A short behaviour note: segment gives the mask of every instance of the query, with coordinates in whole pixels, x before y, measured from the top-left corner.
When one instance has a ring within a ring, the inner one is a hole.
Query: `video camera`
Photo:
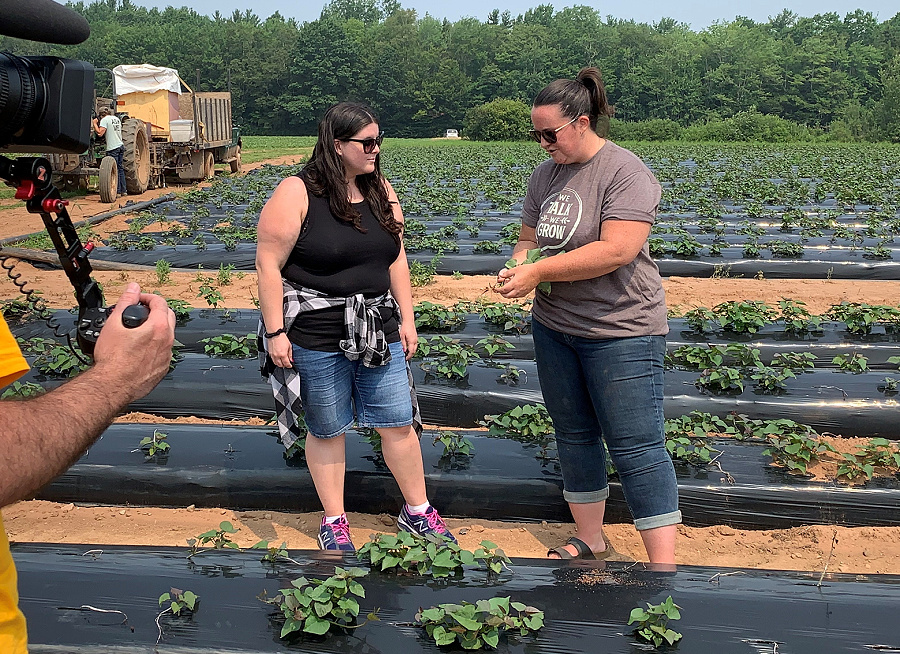
[[[48,56],[22,57],[0,52],[0,151],[36,153],[81,153],[88,147],[93,96],[94,67],[87,62]],[[64,44],[78,44],[89,38],[90,30],[85,18],[70,9],[50,0],[30,0],[26,2],[3,3],[0,7],[0,34],[47,43]]]
[[[48,56],[22,57],[0,52],[0,148],[10,152],[47,153],[83,153],[89,145],[91,112],[93,99],[94,67],[87,62]]]
[[[94,67],[87,62],[48,56],[23,57],[0,52],[0,151],[34,153],[82,153],[89,145],[93,99]],[[52,166],[45,157],[21,157],[15,160],[0,155],[0,178],[16,188],[16,198],[25,201],[29,212],[40,214],[66,273],[75,290],[79,308],[76,337],[81,350],[90,355],[111,310],[105,307],[101,289],[91,277],[91,266],[88,258],[93,244],[83,245],[65,207],[67,203],[52,184]],[[0,34],[48,43],[77,44],[89,38],[90,30],[86,20],[74,11],[51,0],[30,0],[24,2],[0,4]],[[146,320],[149,311],[143,304],[125,308],[123,323],[126,327],[137,327]],[[37,310],[37,302],[12,273],[12,267],[0,253],[0,261],[10,277]]]

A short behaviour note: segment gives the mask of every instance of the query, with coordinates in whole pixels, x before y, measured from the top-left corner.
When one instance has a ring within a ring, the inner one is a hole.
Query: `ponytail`
[[[589,117],[591,129],[601,136],[607,136],[609,129],[609,118],[614,114],[614,109],[608,102],[600,70],[595,67],[585,67],[578,74],[575,80],[559,79],[552,82],[539,92],[534,101],[533,106],[558,105],[563,115],[572,119],[585,114]]]
[[[614,109],[609,105],[600,70],[595,67],[585,67],[576,75],[576,80],[584,86],[588,92],[590,100],[590,123],[593,130],[602,136],[606,136],[609,131],[609,118],[614,114]]]

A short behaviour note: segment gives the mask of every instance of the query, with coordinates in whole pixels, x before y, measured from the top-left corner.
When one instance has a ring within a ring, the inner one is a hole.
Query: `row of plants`
[[[900,332],[900,307],[844,301],[831,307],[822,315],[813,315],[802,300],[783,298],[774,306],[761,301],[748,300],[723,302],[711,308],[703,306],[679,314],[678,308],[670,309],[669,318],[682,317],[689,328],[700,334],[710,334],[720,330],[737,334],[756,334],[765,327],[779,325],[784,332],[800,336],[821,332],[828,323],[843,324],[845,331],[855,335],[871,334],[875,328],[881,328],[890,333]],[[529,303],[500,303],[460,301],[450,306],[421,301],[415,308],[416,327],[423,331],[457,331],[465,325],[468,314],[479,314],[487,323],[498,326],[511,333],[526,333],[530,317]]]
[[[900,443],[881,438],[868,439],[852,453],[840,452],[812,427],[788,419],[770,420],[753,419],[744,414],[732,413],[722,417],[703,412],[695,412],[665,421],[666,449],[675,462],[699,467],[716,465],[718,451],[710,444],[713,438],[727,437],[743,442],[765,444],[763,455],[771,457],[773,463],[793,473],[805,475],[810,464],[826,451],[840,458],[835,481],[853,483],[879,476],[900,476]],[[551,418],[543,405],[521,405],[503,414],[485,416],[481,425],[488,428],[489,436],[510,439],[538,449],[537,457],[546,460],[554,458],[555,434]],[[608,473],[615,474],[615,468],[607,455]]]
[[[761,360],[759,349],[738,342],[726,345],[682,346],[667,355],[667,363],[672,367],[702,371],[696,382],[698,386],[716,391],[743,391],[746,382],[752,381],[757,389],[765,393],[777,393],[787,389],[787,380],[796,378],[798,374],[815,369],[816,356],[808,352],[777,352],[769,366]],[[846,352],[833,357],[830,362],[838,371],[859,374],[869,371],[868,358],[859,352]],[[885,377],[879,391],[892,395],[897,393],[900,378]],[[889,364],[900,365],[900,355],[887,358]]]
[[[234,251],[240,243],[256,244],[256,228],[261,210],[279,182],[285,177],[298,173],[302,166],[277,166],[265,165],[240,176],[218,177],[208,186],[193,188],[175,200],[157,205],[128,219],[128,229],[109,234],[106,245],[118,251],[137,250],[153,250],[160,246],[180,246],[191,245],[200,251],[215,243],[222,243],[227,251]],[[153,231],[144,231],[156,222],[160,227]]]
[[[753,334],[770,324],[782,323],[784,332],[801,335],[822,330],[824,320],[845,324],[846,331],[852,334],[869,334],[877,325],[888,331],[893,331],[900,327],[900,308],[888,306],[845,301],[833,306],[822,315],[813,315],[806,307],[806,302],[783,298],[777,308],[760,301],[727,301],[710,308],[702,306],[685,312],[682,316],[689,327],[699,333],[711,333],[717,329],[740,334]]]
[[[759,301],[725,301],[711,308],[703,306],[682,312],[679,307],[670,307],[669,318],[681,318],[687,327],[698,334],[710,335],[719,332],[752,335],[776,326],[785,333],[801,337],[821,333],[825,328],[841,326],[852,335],[868,335],[879,329],[889,333],[900,333],[900,307],[844,301],[831,307],[821,315],[811,314],[804,301],[784,298],[775,306]],[[422,300],[414,306],[414,318],[417,329],[423,333],[459,332],[477,316],[487,325],[511,335],[524,334],[530,332],[531,302],[490,302],[482,299],[477,301],[460,301],[450,306]],[[222,264],[214,277],[199,270],[195,280],[200,288],[197,297],[203,297],[211,309],[222,306],[221,286],[231,285],[233,277],[240,278],[244,274]],[[14,299],[0,303],[0,310],[10,323],[19,324],[35,319],[24,300]],[[167,298],[167,302],[181,325],[190,319],[191,307],[183,300]],[[170,282],[170,266],[161,260],[156,267],[157,285],[162,287]],[[228,322],[228,313],[222,315],[223,324]]]
[[[334,574],[324,579],[301,577],[291,580],[290,585],[270,598],[264,588],[257,599],[276,608],[284,618],[279,637],[283,639],[299,633],[323,636],[333,629],[352,630],[379,619],[377,608],[370,612],[363,623],[359,624],[360,600],[366,597],[365,589],[359,580],[369,574],[366,569],[335,566]],[[494,543],[485,540],[473,553],[437,536],[425,537],[402,532],[396,536],[379,534],[358,552],[359,561],[368,561],[373,569],[438,577],[461,576],[466,566],[482,563],[489,573],[499,573],[501,566],[508,567],[510,561]],[[501,633],[513,630],[524,636],[543,627],[543,612],[513,601],[506,597],[480,601],[473,609],[446,604],[422,610],[416,615],[416,622],[439,645],[451,644],[458,638],[465,649],[496,647]],[[219,526],[188,540],[188,559],[212,550],[241,550],[230,536],[240,530],[229,521],[222,521]],[[173,588],[158,598],[159,606],[169,605],[156,616],[160,642],[163,635],[159,620],[166,614],[190,617],[199,607],[199,597],[193,592]],[[281,563],[299,564],[291,557],[284,542],[279,546],[263,539],[249,549],[263,551],[262,562],[273,567]],[[394,556],[401,551],[405,552],[402,559]],[[409,565],[413,558],[418,565]]]
[[[872,246],[841,248],[818,244],[806,247],[804,243],[777,238],[762,241],[752,236],[740,244],[732,244],[721,239],[705,245],[691,234],[682,234],[671,240],[658,237],[651,237],[648,242],[651,257],[658,260],[667,257],[678,259],[707,258],[730,258],[759,259],[767,256],[773,259],[800,259],[805,258],[822,259],[835,262],[855,259],[856,253],[864,260],[893,260],[895,248],[887,246],[894,241],[884,240]]]
[[[651,256],[658,258],[673,255],[683,258],[701,256],[721,256],[725,253],[738,252],[745,258],[758,258],[767,252],[774,258],[799,258],[807,254],[820,255],[825,245],[832,256],[859,251],[865,259],[890,259],[893,255],[894,237],[900,227],[900,218],[894,223],[886,223],[880,215],[867,220],[860,229],[837,221],[836,217],[814,218],[800,211],[804,216],[795,232],[794,222],[784,214],[779,228],[769,222],[744,220],[733,224],[714,218],[705,218],[691,224],[681,218],[671,221],[659,220],[653,225],[649,242]],[[499,254],[505,245],[516,245],[520,224],[518,220],[508,222],[498,230],[482,232],[486,219],[481,217],[456,216],[448,223],[442,220],[427,223],[414,218],[407,219],[405,244],[408,252],[430,251],[438,254],[459,252],[462,245],[472,254]]]
[[[436,578],[461,578],[472,565],[486,572],[486,582],[490,583],[505,570],[510,571],[511,561],[495,543],[485,540],[472,552],[440,536],[412,534],[401,530],[398,534],[375,534],[355,553],[359,562],[368,564],[369,569],[335,567],[334,574],[323,579],[301,576],[270,598],[264,589],[257,599],[275,607],[284,619],[279,634],[283,639],[300,633],[324,637],[329,631],[354,630],[379,619],[377,607],[360,623],[360,600],[367,596],[362,581],[371,571]],[[544,625],[544,612],[506,597],[489,597],[474,603],[444,604],[419,609],[414,621],[439,647],[457,643],[465,650],[497,649],[501,635],[522,637],[538,632]],[[658,646],[663,643],[674,644],[683,636],[668,627],[669,621],[681,619],[680,609],[669,596],[662,604],[633,608],[627,624],[636,626],[630,632],[640,640]],[[231,536],[239,531],[230,521],[222,521],[217,527],[187,540],[189,559],[210,551],[241,549]],[[201,598],[192,591],[172,588],[158,597],[158,605],[165,608],[155,618],[159,631],[158,644],[163,636],[161,620],[166,614],[189,619],[199,608]],[[260,562],[271,567],[299,563],[292,558],[284,541],[280,546],[263,539],[249,549],[264,552]]]
[[[287,458],[273,428],[156,425],[169,434],[170,450],[154,459],[134,450],[140,439],[152,437],[153,425],[121,425],[114,429],[66,476],[42,491],[38,498],[56,502],[123,503],[147,506],[241,507],[263,511],[315,511],[317,502],[302,451]],[[860,526],[894,523],[891,508],[900,485],[897,469],[872,467],[872,480],[847,474],[836,479],[843,455],[824,450],[803,475],[775,463],[765,438],[730,438],[698,431],[687,416],[679,416],[681,425],[670,424],[666,444],[687,503],[685,519],[696,526],[725,523],[746,528],[786,528],[803,524],[828,524],[834,521]],[[542,457],[536,446],[469,430],[459,433],[472,440],[475,448],[470,454],[439,458],[442,448],[427,446],[441,432],[429,429],[423,436],[423,458],[431,489],[441,497],[442,510],[451,515],[503,520],[569,520],[566,505],[559,493],[562,479],[553,440]],[[357,510],[372,514],[396,514],[397,506],[389,469],[374,448],[357,430],[348,432],[348,474],[357,481],[348,490],[348,500]],[[615,467],[609,466],[611,489],[610,521],[629,521]],[[826,436],[823,441],[854,455],[865,445],[878,446],[886,441],[834,439]],[[275,496],[260,491],[259,474],[287,492]],[[459,541],[474,550],[479,539],[466,541]],[[368,531],[357,535],[357,547],[363,544]],[[479,498],[488,496],[496,500],[485,505]],[[896,445],[885,454],[898,454]],[[168,583],[179,587],[177,578]]]
[[[432,438],[432,447],[441,446],[440,462],[459,464],[475,454],[474,446],[470,439],[453,430],[438,430]],[[131,452],[140,452],[144,455],[145,461],[163,464],[167,462],[171,446],[168,440],[168,434],[155,428],[152,434],[141,438],[137,447]],[[384,464],[380,432],[373,428],[354,427],[361,438],[371,445],[376,463]],[[305,453],[305,442],[307,437],[305,435],[284,452],[284,459],[289,460],[295,457],[303,457]],[[298,419],[298,424],[305,433],[306,427],[302,414]],[[266,424],[275,425],[275,415]]]
[[[657,234],[677,234],[685,231],[696,234],[722,237],[726,235],[762,236],[768,233],[797,234],[807,238],[818,238],[826,235],[853,241],[860,237],[873,239],[883,237],[896,232],[900,225],[900,219],[890,211],[874,208],[850,210],[831,207],[807,206],[778,210],[758,202],[750,202],[739,208],[720,204],[687,214],[659,212],[656,217],[653,232]]]
[[[893,258],[895,230],[882,224],[876,229],[855,230],[841,225],[803,228],[795,235],[791,229],[781,228],[779,233],[766,237],[766,229],[745,221],[747,226],[730,229],[723,224],[699,228],[701,233],[697,234],[678,223],[671,227],[658,223],[654,225],[649,242],[650,255],[658,259],[670,256],[678,258],[737,256],[755,259],[767,254],[774,258],[801,258],[805,256],[821,257],[826,246],[830,258],[851,257],[857,253],[869,260],[888,260]],[[178,221],[165,222],[166,229],[153,232],[141,232],[144,222],[140,217],[131,220],[130,230],[112,233],[107,240],[107,245],[116,251],[153,250],[161,246],[192,246],[198,251],[205,251],[210,244],[223,243],[225,251],[235,251],[240,243],[254,245],[256,241],[256,225],[245,215],[239,218],[229,211],[209,229],[200,229],[196,215],[185,224]],[[405,243],[407,252],[459,253],[462,245],[470,255],[494,255],[506,252],[517,242],[520,221],[510,222],[498,231],[480,232],[486,218],[459,216],[450,223],[429,230],[425,223],[414,218],[407,220]],[[152,216],[154,221],[164,218]]]
[[[784,298],[774,306],[758,301],[727,301],[710,308],[702,306],[682,313],[680,317],[687,328],[698,334],[708,336],[716,334],[754,335],[773,328],[802,339],[822,333],[824,329],[840,326],[851,335],[864,336],[879,330],[892,334],[900,333],[900,307],[846,301],[834,305],[822,315],[812,315],[803,301]],[[490,302],[479,300],[445,305],[423,301],[414,306],[416,328],[422,333],[460,332],[477,316],[488,326],[513,336],[529,333],[531,319],[530,302]],[[256,355],[252,335],[219,334],[202,341],[207,355],[249,357]],[[199,287],[198,296],[204,298],[210,308],[219,308],[223,303],[221,288],[231,284],[232,277],[241,277],[242,273],[222,265],[214,277],[199,271],[195,279]],[[48,367],[63,373],[69,370],[80,370],[73,355],[66,356],[63,346],[49,339],[34,338],[19,341],[27,353],[45,355],[45,360],[60,361]],[[35,319],[25,301],[14,299],[0,304],[0,310],[10,323],[19,324]],[[721,352],[720,346],[710,346],[709,353],[684,349],[670,361],[683,365],[700,363]],[[190,319],[191,307],[183,300],[167,298],[167,302],[181,325]],[[491,338],[478,341],[488,356],[509,351],[511,347]],[[169,282],[169,268],[163,261],[157,265],[158,286]],[[804,353],[785,353],[776,364],[784,363],[785,367],[798,367],[792,360],[800,356],[809,359]],[[679,317],[679,307],[670,309],[670,319]],[[440,339],[432,345],[439,352],[446,339]],[[227,310],[222,316],[222,324],[227,324],[229,317]],[[858,355],[854,361],[862,362]],[[425,347],[431,349],[426,339]]]
[[[842,458],[835,479],[852,482],[862,477],[871,480],[877,470],[880,476],[900,475],[900,443],[881,438],[868,439],[852,453],[840,453],[809,426],[790,420],[760,420],[733,412],[721,417],[704,412],[694,411],[688,414],[666,420],[664,424],[666,447],[674,461],[700,467],[713,464],[718,451],[710,443],[712,438],[725,437],[744,442],[766,443],[769,447],[762,453],[792,471],[806,473],[806,467],[819,453],[830,452]],[[545,405],[519,405],[504,414],[487,415],[480,425],[488,428],[488,436],[510,439],[538,449],[538,459],[552,460],[555,437],[553,424]],[[441,460],[466,467],[468,459],[475,455],[474,445],[469,439],[452,430],[437,430],[432,437],[432,446],[442,446]],[[170,452],[167,434],[155,428],[153,433],[141,439],[133,452],[143,452],[146,460],[164,464]],[[356,428],[359,435],[372,446],[376,461],[382,460],[381,439],[377,430],[370,428]],[[305,439],[300,439],[284,457],[303,456]]]

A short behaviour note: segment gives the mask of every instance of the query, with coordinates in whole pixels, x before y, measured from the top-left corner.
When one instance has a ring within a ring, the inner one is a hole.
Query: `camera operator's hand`
[[[96,363],[95,368],[111,378],[119,380],[128,390],[131,401],[141,398],[151,391],[168,372],[174,338],[175,315],[168,307],[165,299],[158,295],[142,293],[138,284],[130,283],[118,302],[102,330],[96,344],[94,355]],[[147,306],[150,312],[146,322],[135,328],[126,328],[122,322],[122,313],[125,308],[139,302]]]

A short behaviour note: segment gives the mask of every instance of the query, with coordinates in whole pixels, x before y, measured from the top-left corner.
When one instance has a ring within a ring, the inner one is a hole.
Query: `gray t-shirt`
[[[605,220],[634,220],[653,224],[661,195],[661,187],[651,171],[631,152],[607,140],[594,157],[582,164],[556,164],[551,160],[541,163],[531,176],[522,213],[523,224],[536,229],[537,242],[544,254],[551,256],[561,251],[569,251],[598,240]],[[646,242],[633,262],[600,277],[572,282],[552,282],[550,295],[537,290],[532,315],[543,325],[567,334],[596,339],[667,334],[668,330],[664,293],[658,268],[650,257]]]

